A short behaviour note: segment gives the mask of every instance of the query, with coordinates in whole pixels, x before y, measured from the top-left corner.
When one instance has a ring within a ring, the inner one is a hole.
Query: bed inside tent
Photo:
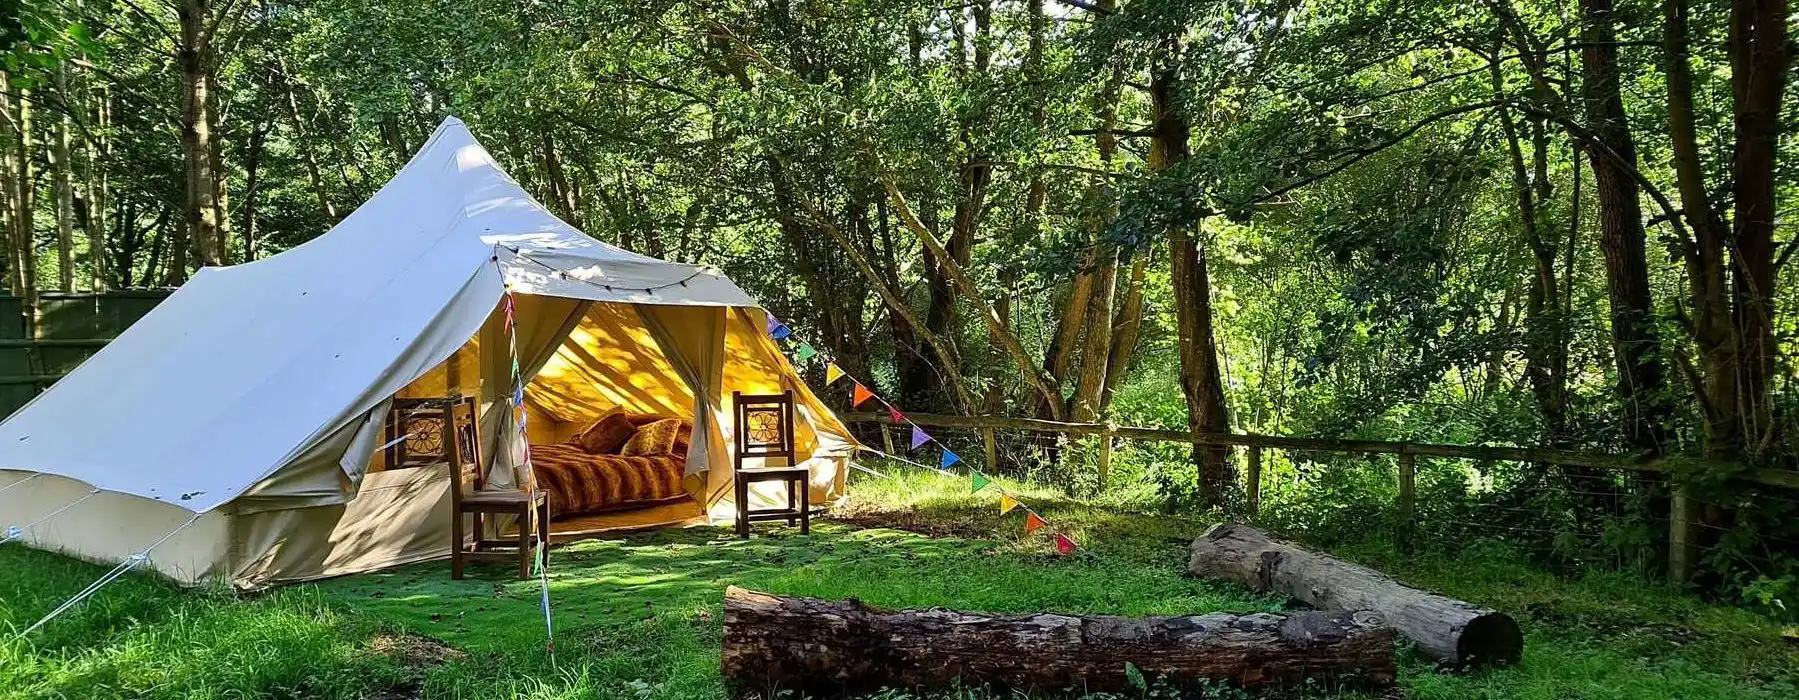
[[[517,339],[505,333],[502,304],[482,330],[451,356],[397,393],[396,400],[453,396],[478,397],[488,419],[482,420],[480,448],[485,456],[509,450],[489,411],[507,400],[503,377],[510,375],[514,344],[525,377],[525,428],[531,465],[539,488],[550,494],[552,539],[563,541],[592,535],[729,520],[735,512],[730,455],[707,456],[694,449],[693,429],[706,429],[706,421],[696,420],[694,381],[704,381],[709,357],[718,368],[716,392],[721,404],[711,424],[721,431],[720,445],[729,446],[732,394],[774,394],[793,390],[796,404],[795,446],[801,463],[811,469],[810,502],[827,505],[844,492],[844,457],[853,444],[841,424],[809,390],[765,332],[766,314],[754,308],[640,305],[514,294]],[[397,411],[390,415],[387,434],[402,438],[371,456],[367,481],[393,480],[395,456],[411,439],[433,439],[432,430],[402,424],[409,419]],[[785,505],[786,493],[778,484],[762,483],[750,490],[753,507]]]

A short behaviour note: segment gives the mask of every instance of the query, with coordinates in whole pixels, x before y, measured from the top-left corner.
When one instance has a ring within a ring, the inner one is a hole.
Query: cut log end
[[[1518,664],[1522,659],[1524,641],[1521,629],[1513,618],[1503,613],[1489,610],[1470,619],[1457,641],[1456,662],[1467,666],[1506,665]]]

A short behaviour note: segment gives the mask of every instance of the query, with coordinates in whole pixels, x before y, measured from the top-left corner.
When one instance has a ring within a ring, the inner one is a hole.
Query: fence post
[[[881,434],[884,452],[889,455],[895,454],[895,450],[892,432],[892,427],[887,424],[883,423],[879,425]]]
[[[1404,530],[1403,534],[1405,539],[1409,539],[1416,526],[1415,517],[1415,454],[1401,451],[1398,455],[1398,506],[1401,526]]]
[[[1250,446],[1248,453],[1248,464],[1246,476],[1246,508],[1248,515],[1252,518],[1256,517],[1259,511],[1263,454],[1261,446]]]
[[[981,429],[986,463],[986,468],[990,471],[997,470],[997,442],[995,429],[991,427],[987,427]]]
[[[1670,582],[1676,585],[1684,585],[1691,579],[1697,551],[1693,528],[1695,510],[1687,485],[1677,483],[1671,493],[1669,521],[1669,550],[1668,561]]]
[[[1113,434],[1109,429],[1099,435],[1101,440],[1097,457],[1098,477],[1098,490],[1103,493],[1108,485],[1113,446]]]

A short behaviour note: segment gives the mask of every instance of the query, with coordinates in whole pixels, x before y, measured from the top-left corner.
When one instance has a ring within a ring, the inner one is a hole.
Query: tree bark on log
[[[1379,613],[1401,634],[1412,640],[1428,656],[1460,666],[1518,663],[1524,642],[1516,621],[1502,613],[1406,586],[1377,571],[1269,538],[1264,532],[1242,525],[1216,524],[1192,543],[1189,574],[1223,578],[1261,590],[1283,593],[1321,610],[1371,610]]]
[[[1376,613],[1364,612],[1301,612],[1288,615],[1215,613],[1195,616],[1135,618],[1046,614],[994,615],[940,609],[887,611],[871,608],[855,600],[839,602],[770,595],[732,587],[726,591],[722,673],[737,697],[789,690],[820,697],[838,697],[885,688],[944,687],[958,682],[1024,690],[1129,691],[1134,687],[1126,667],[1133,664],[1151,684],[1161,677],[1184,687],[1201,680],[1230,682],[1250,688],[1317,679],[1365,688],[1385,688],[1394,683],[1393,632]]]

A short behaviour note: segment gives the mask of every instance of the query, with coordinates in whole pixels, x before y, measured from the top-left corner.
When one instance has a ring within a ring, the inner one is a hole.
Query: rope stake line
[[[71,509],[101,492],[100,488],[93,488],[83,496],[32,521],[22,526],[9,526],[4,534],[0,536],[0,545],[23,538],[25,532],[46,521]]]
[[[116,580],[133,568],[149,559],[149,553],[201,519],[203,514],[196,513],[184,523],[162,536],[147,547],[125,559],[111,570],[16,635],[15,639],[23,639],[59,616],[65,613],[96,593],[106,585]]]
[[[0,495],[14,488],[22,485],[44,475],[42,472],[36,472],[14,482],[4,487],[0,487]]]

